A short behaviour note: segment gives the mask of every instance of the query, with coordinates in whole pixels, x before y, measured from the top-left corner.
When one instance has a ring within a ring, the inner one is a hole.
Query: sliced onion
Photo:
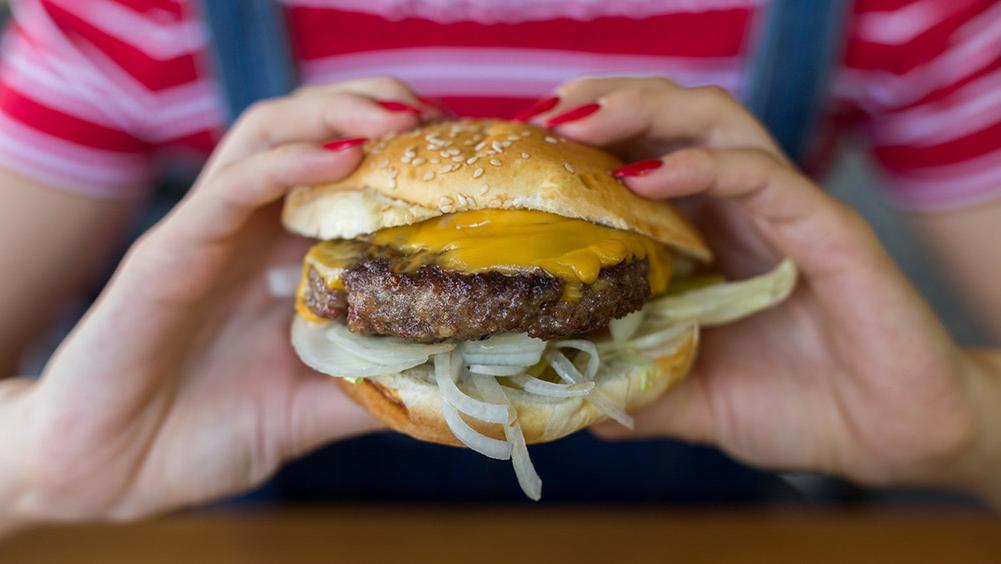
[[[512,443],[491,438],[481,434],[466,423],[461,417],[455,407],[448,403],[443,399],[442,408],[444,417],[449,428],[457,439],[469,448],[488,457],[500,460],[507,460],[511,458],[512,450]]]
[[[476,341],[467,341],[463,343],[463,353],[482,353],[515,354],[524,352],[528,350],[541,350],[545,348],[545,341],[535,338],[530,337],[524,333],[507,333],[493,336],[487,339]]]
[[[554,383],[527,375],[519,375],[512,378],[513,382],[518,385],[526,392],[543,396],[559,398],[586,397],[594,388],[594,381],[588,381],[577,384],[560,384]]]
[[[446,352],[455,348],[455,343],[424,344],[411,342],[395,337],[373,336],[359,335],[351,332],[347,327],[340,323],[330,323],[326,335],[329,340],[376,364],[403,364],[413,362],[412,366],[426,362],[431,355]]]
[[[644,310],[640,309],[621,318],[611,320],[608,327],[614,341],[620,342],[628,340],[634,335],[639,328],[644,318]]]
[[[469,371],[476,374],[495,376],[511,376],[523,373],[525,368],[521,366],[489,365],[479,364],[471,364],[469,367]]]
[[[692,321],[705,326],[723,324],[752,314],[772,306],[784,300],[794,288],[797,275],[795,264],[790,259],[785,259],[772,271],[746,280],[716,284],[661,298],[649,304],[650,313],[675,322]]]
[[[434,356],[435,378],[444,401],[453,406],[461,412],[479,420],[494,423],[507,423],[511,420],[512,414],[508,406],[487,402],[471,397],[460,390],[454,381],[457,375],[456,366],[461,370],[461,360],[456,353],[442,353]]]
[[[516,334],[512,333],[499,335],[480,341],[467,341],[462,343],[461,351],[465,360],[468,364],[474,364],[504,366],[517,366],[528,367],[537,364],[546,346],[545,341],[529,337],[525,333]]]
[[[272,268],[267,271],[267,282],[270,294],[275,297],[290,297],[294,296],[300,280],[302,276],[302,266],[298,264]]]
[[[463,351],[463,357],[467,364],[472,364],[502,366],[511,366],[527,368],[536,365],[541,357],[541,353],[525,353],[518,355],[510,354],[470,353]]]
[[[574,339],[570,340],[555,341],[552,344],[553,349],[566,348],[572,348],[583,352],[589,355],[588,362],[584,376],[586,380],[593,380],[597,374],[600,366],[600,359],[596,345],[590,341],[582,339]]]
[[[504,426],[505,436],[512,447],[511,457],[517,479],[524,493],[532,500],[537,501],[541,499],[542,481],[531,461],[522,429],[516,418],[510,424]],[[509,399],[501,387],[494,378],[487,376],[474,376],[474,383],[482,396],[489,401],[500,403],[508,403]]]
[[[622,407],[617,405],[599,389],[595,388],[586,399],[606,415],[629,429],[633,429],[633,419]],[[545,356],[553,368],[562,379],[568,383],[578,384],[584,381],[584,377],[570,361],[560,351],[548,351]]]
[[[297,316],[293,322],[291,332],[291,342],[300,359],[308,366],[320,372],[333,376],[355,378],[384,375],[397,373],[422,363],[418,361],[396,364],[378,364],[357,355],[352,351],[330,341],[326,336],[328,325],[313,324]]]
[[[694,327],[692,323],[684,323],[671,326],[666,329],[655,332],[635,339],[627,344],[636,349],[648,350],[653,349],[659,349],[677,341],[683,341]]]

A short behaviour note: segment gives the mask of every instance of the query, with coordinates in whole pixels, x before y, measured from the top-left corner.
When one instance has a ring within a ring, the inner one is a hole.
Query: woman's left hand
[[[981,359],[956,347],[931,311],[888,256],[864,220],[795,169],[761,124],[729,94],[719,88],[684,88],[663,79],[581,79],[558,88],[559,103],[533,120],[567,137],[612,149],[635,163],[616,172],[630,189],[647,198],[687,198],[684,208],[701,229],[716,254],[716,268],[736,279],[769,270],[784,256],[794,258],[801,272],[800,284],[786,303],[742,321],[704,330],[700,356],[691,376],[636,417],[638,435],[670,436],[715,444],[739,459],[764,467],[828,471],[871,484],[951,484],[995,496],[1001,485],[987,470],[997,463],[1001,442],[994,439],[999,425],[991,402],[1001,395],[1001,379]],[[609,424],[600,430],[605,436],[626,436],[625,430]]]

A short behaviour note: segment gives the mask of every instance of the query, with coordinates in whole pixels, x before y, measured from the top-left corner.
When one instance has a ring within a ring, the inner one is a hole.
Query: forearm
[[[26,498],[28,482],[24,464],[27,453],[25,446],[26,433],[30,420],[28,403],[34,381],[24,378],[14,378],[0,381],[0,538],[28,524],[29,520],[21,511],[22,501]]]

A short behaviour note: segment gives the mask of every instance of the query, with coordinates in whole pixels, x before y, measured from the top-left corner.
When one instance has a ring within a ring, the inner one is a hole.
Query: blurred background
[[[583,431],[564,441],[532,447],[532,456],[542,476],[548,477],[543,504],[622,503],[645,505],[728,506],[734,505],[845,506],[929,505],[935,507],[978,508],[981,504],[965,496],[942,492],[862,489],[822,476],[763,473],[735,463],[713,449],[662,441],[616,444],[601,443]],[[525,504],[508,464],[479,457],[471,452],[421,443],[407,437],[389,433],[337,443],[285,469],[261,491],[226,502],[225,506],[284,504],[369,503],[484,503]],[[879,193],[880,180],[860,139],[849,136],[841,141],[836,160],[822,179],[828,191],[862,212],[897,261],[961,344],[985,344],[989,342],[944,280],[910,224],[894,208],[872,194]],[[134,231],[136,236],[165,214],[189,187],[198,169],[188,159],[170,161],[159,178],[159,186]],[[68,309],[59,327],[26,360],[23,373],[38,374],[49,354],[90,303],[87,299]],[[2,19],[9,19],[9,7],[4,1]],[[100,288],[94,287],[91,300]]]
[[[546,484],[541,507],[553,512],[615,505],[617,519],[634,524],[639,538],[657,538],[657,529],[643,528],[649,512],[670,509],[764,508],[769,510],[862,509],[907,509],[922,514],[939,511],[984,512],[986,508],[976,500],[955,493],[896,489],[863,489],[825,476],[763,473],[736,463],[714,449],[693,447],[670,441],[604,444],[581,432],[561,442],[533,447],[532,457]],[[425,444],[394,434],[382,434],[335,444],[289,466],[261,490],[206,509],[233,514],[271,508],[350,508],[367,527],[377,527],[382,520],[406,527],[377,508],[405,506],[417,509],[478,506],[476,515],[522,515],[503,512],[532,504],[522,497],[509,464],[488,460],[468,451]],[[831,193],[862,212],[876,230],[881,240],[961,344],[988,344],[986,333],[974,323],[934,264],[911,225],[896,210],[873,195],[881,182],[860,139],[848,137],[822,183]],[[187,188],[195,172],[190,166],[176,165],[168,169],[136,233],[155,222]],[[24,373],[38,373],[51,350],[88,305],[85,301],[67,310],[60,329],[36,348],[24,365]],[[309,514],[298,513],[291,530],[303,531],[283,538],[320,543],[331,528],[311,528]],[[254,525],[238,531],[206,525],[236,545],[259,534],[270,534]],[[523,517],[502,517],[497,526],[513,535],[525,535]],[[722,522],[707,527],[739,536],[740,523]],[[669,518],[682,530],[701,514],[697,512]],[[871,534],[895,535],[894,529],[875,524]],[[556,535],[566,543],[589,542],[586,537]],[[969,542],[979,542],[985,534],[968,527]],[[351,531],[352,519],[339,517],[332,522]],[[452,514],[431,512],[429,519],[448,521]],[[591,515],[594,522],[610,524],[609,518]],[[764,530],[761,537],[789,540],[789,536],[771,537]],[[94,532],[95,543],[110,539]],[[178,527],[199,527],[197,520]],[[536,523],[543,530],[553,523]],[[687,561],[700,561],[693,553]],[[698,537],[698,528],[687,530]]]

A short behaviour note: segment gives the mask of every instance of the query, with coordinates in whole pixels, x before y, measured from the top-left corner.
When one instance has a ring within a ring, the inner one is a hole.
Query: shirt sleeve
[[[53,4],[38,0],[25,0],[13,4],[13,19],[4,36],[0,64],[0,165],[27,177],[58,189],[104,198],[136,197],[149,184],[151,147],[136,134],[142,127],[142,118],[124,90],[120,74],[101,51],[75,33],[70,20],[60,20]]]
[[[881,170],[889,201],[897,206],[914,210],[937,210],[970,206],[1001,197],[1001,4],[991,0],[917,0],[909,2],[882,0],[859,0],[846,54],[846,65],[838,85],[839,93],[848,98],[863,117],[861,132]]]

